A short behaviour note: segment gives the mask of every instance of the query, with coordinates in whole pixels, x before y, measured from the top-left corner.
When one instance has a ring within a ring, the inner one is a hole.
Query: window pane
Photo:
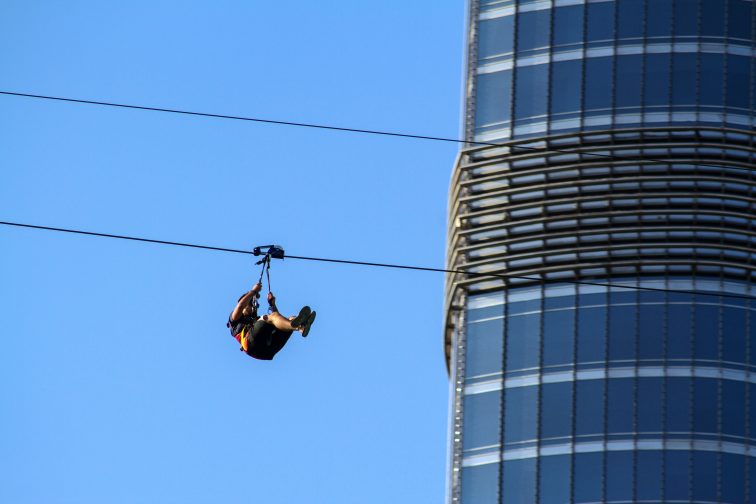
[[[640,305],[639,352],[639,359],[663,359],[663,354],[665,325],[664,322],[665,309],[664,305]]]
[[[585,93],[585,110],[610,108],[612,104],[612,96],[613,58],[609,57],[601,57],[597,58],[589,58],[585,60],[586,68]]]
[[[548,366],[572,363],[573,361],[574,324],[575,310],[559,310],[557,311],[548,311],[544,313],[544,346],[543,365]]]
[[[483,20],[479,23],[478,46],[478,58],[482,59],[496,55],[513,52],[513,16],[505,16],[505,17]]]
[[[664,452],[665,464],[665,477],[664,494],[666,501],[687,501],[689,496],[689,483],[690,479],[689,474],[690,456],[690,452],[684,451],[669,450]]]
[[[647,24],[647,37],[667,37],[670,35],[672,26],[672,0],[651,0],[654,4],[649,8],[649,12],[653,12],[653,15],[648,15],[646,20]]]
[[[466,345],[465,351],[466,357],[465,373],[468,377],[500,372],[502,367],[503,318],[481,322],[467,324]]]
[[[694,380],[694,394],[693,398],[694,410],[694,431],[700,433],[716,433],[717,429],[718,388],[718,380],[698,378]]]
[[[725,30],[724,13],[725,15],[725,6],[721,0],[701,0],[701,35],[712,37],[723,37]]]
[[[662,410],[663,382],[663,378],[642,378],[638,380],[638,432],[662,432]]]
[[[488,464],[480,466],[462,467],[461,496],[461,500],[462,504],[497,504],[498,483],[499,473],[499,464]]]
[[[503,502],[510,504],[532,504],[535,500],[535,488],[536,458],[529,459],[506,461],[503,468],[503,482],[502,486]]]
[[[637,452],[637,480],[636,485],[638,501],[657,501],[661,499],[662,489],[662,451],[644,451],[642,450]]]
[[[693,500],[698,501],[704,501],[717,502],[717,453],[713,452],[693,451]]]
[[[532,66],[520,67],[517,69],[516,80],[517,84],[516,91],[516,118],[519,119],[546,114],[547,102],[548,78],[548,65],[534,65]]]
[[[618,39],[643,37],[644,0],[618,0]]]
[[[583,21],[584,9],[583,5],[575,5],[573,6],[561,7],[554,9],[554,29],[553,44],[558,45],[582,42],[583,36]]]
[[[607,380],[608,392],[608,432],[613,433],[628,433],[633,432],[633,406],[635,401],[634,394],[634,379],[630,378],[616,378]]]
[[[642,78],[643,55],[629,55],[618,57],[616,82],[617,86],[616,103],[618,107],[640,106],[640,94]]]
[[[715,305],[707,305],[697,304],[695,307],[695,338],[694,342],[695,352],[695,358],[698,360],[718,360],[719,307]]]
[[[477,75],[476,104],[476,127],[504,122],[510,120],[511,89],[512,81],[512,72],[508,71]]]
[[[512,316],[508,318],[507,337],[507,354],[506,358],[507,366],[507,371],[537,367],[539,363],[540,337],[540,312],[533,314]]]
[[[587,41],[591,41],[608,40],[614,37],[614,2],[603,2],[599,3],[588,3],[588,18]]]
[[[669,101],[670,65],[671,59],[669,54],[648,54],[646,57],[645,80],[644,90],[645,94],[644,101],[645,105],[650,106],[667,105]]]
[[[745,460],[743,456],[726,453],[722,453],[722,467],[721,471],[723,476],[721,487],[722,496],[721,497],[721,502],[730,503],[738,503],[745,502],[745,488],[746,484],[745,475]]]
[[[691,378],[671,377],[666,380],[667,385],[666,396],[666,409],[667,431],[672,432],[690,432],[691,428],[690,395]]]
[[[750,0],[729,0],[728,5],[728,37],[749,40],[751,37],[751,19],[753,2]]]
[[[590,435],[603,434],[604,430],[604,395],[605,380],[580,380],[576,382],[576,411],[575,426],[577,435]]]
[[[597,502],[602,501],[603,452],[596,453],[579,453],[575,455],[574,478],[574,500],[576,503],[587,502]]]
[[[614,452],[607,452],[607,467],[610,468],[607,472],[607,501],[631,501],[633,497],[632,493],[633,473],[633,452],[628,451]]]
[[[464,397],[463,412],[463,448],[468,449],[499,444],[499,427],[500,401],[501,395],[500,390],[488,393],[467,395]]]
[[[727,58],[727,107],[749,108],[749,93],[750,69],[751,59],[746,57],[730,55]]]
[[[534,439],[536,435],[536,430],[538,418],[537,413],[538,387],[531,387],[506,388],[505,399],[505,418],[504,437],[507,444]]]
[[[673,61],[673,88],[672,101],[674,105],[692,105],[696,103],[697,60],[695,54],[674,54]]]
[[[720,54],[700,53],[701,74],[708,77],[700,80],[700,85],[701,89],[700,96],[700,105],[721,106],[723,102],[723,81],[722,77],[724,73],[723,64],[723,55]]]
[[[606,321],[607,311],[605,307],[595,307],[591,308],[579,308],[578,313],[578,362],[596,362],[605,360],[605,341]]]
[[[582,60],[558,61],[552,64],[552,90],[551,94],[553,114],[580,111],[582,72]]]
[[[541,10],[518,13],[518,40],[517,52],[521,51],[548,46],[550,34],[550,18],[551,8],[545,10]]]
[[[543,384],[542,389],[541,430],[540,435],[542,439],[569,436],[572,432],[572,382],[561,382],[563,383]]]
[[[722,380],[722,430],[723,434],[731,435],[740,437],[745,436],[745,411],[746,399],[745,394],[746,390],[745,383],[738,381]]]
[[[749,362],[751,367],[756,366],[756,312],[749,310],[747,313],[748,326],[749,351]],[[749,303],[749,306],[753,306],[753,303]]]
[[[746,359],[746,313],[744,309],[724,306],[722,309],[722,330],[723,360],[731,362],[745,363]]]
[[[668,307],[668,339],[667,358],[673,360],[679,359],[684,360],[689,360],[692,354],[691,348],[692,344],[691,340],[692,322],[692,309],[690,305],[669,304]]]
[[[752,439],[756,439],[756,385],[752,384],[747,384],[748,394],[748,407],[749,437]]]
[[[610,323],[609,354],[610,360],[631,360],[635,359],[636,322],[637,322],[636,315],[637,305],[629,306],[614,306],[610,307]]]
[[[697,34],[698,14],[698,8],[699,0],[675,0],[674,5],[674,32],[675,36],[694,36]]]
[[[559,456],[546,456],[540,458],[540,498],[539,502],[542,504],[563,504],[570,501],[570,486],[571,456],[561,455]]]

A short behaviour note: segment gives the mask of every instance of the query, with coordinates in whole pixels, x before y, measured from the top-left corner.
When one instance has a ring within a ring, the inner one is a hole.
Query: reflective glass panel
[[[669,501],[687,501],[689,496],[689,487],[690,477],[689,473],[690,459],[690,452],[686,451],[669,450],[664,452],[665,474],[664,496]]]
[[[693,500],[700,501],[717,502],[717,460],[718,454],[715,452],[693,451]]]
[[[598,452],[596,453],[578,453],[575,455],[574,476],[574,502],[578,503],[587,502],[598,502],[602,501],[603,459],[604,453]]]
[[[691,428],[691,410],[690,412],[691,379],[682,377],[671,377],[666,380],[666,411],[667,431],[672,432],[690,432]]]
[[[725,57],[721,54],[700,53],[701,75],[707,76],[707,78],[700,79],[700,95],[699,100],[701,105],[717,106],[721,106],[723,102],[723,80],[724,70],[723,66]]]
[[[610,108],[612,105],[612,94],[613,58],[609,57],[599,57],[585,59],[586,70],[585,91],[585,110]]]
[[[692,354],[692,310],[691,305],[683,304],[671,304],[667,306],[668,313],[667,358],[673,360],[689,360]]]
[[[535,438],[538,419],[537,413],[538,393],[538,387],[530,386],[532,387],[523,387],[506,389],[505,398],[505,416],[504,437],[507,444],[533,439]]]
[[[751,21],[753,0],[728,0],[728,22],[727,26],[728,30],[728,36],[731,38],[750,40],[751,36]]]
[[[662,495],[662,473],[663,475],[662,455],[662,451],[651,451],[639,450],[636,455],[637,457],[637,477],[636,485],[637,493],[636,497],[638,501],[657,501],[661,499]]]
[[[749,84],[751,59],[746,57],[729,55],[727,59],[727,107],[748,108],[750,100],[749,94],[750,88]]]
[[[580,380],[576,382],[576,404],[575,427],[576,435],[589,435],[602,434],[604,431],[604,412],[605,380]]]
[[[518,16],[517,52],[521,51],[548,46],[550,34],[550,19],[551,9],[521,12]]]
[[[711,379],[698,378],[694,380],[694,394],[693,398],[694,410],[694,431],[701,433],[715,433],[717,429],[718,388],[718,380]]]
[[[574,5],[572,6],[559,7],[554,10],[554,26],[553,45],[559,45],[582,42],[583,36],[583,25],[584,5]]]
[[[507,371],[537,367],[539,363],[540,339],[540,322],[541,312],[531,313],[532,314],[509,316],[507,323],[507,354],[506,358],[507,366]]]
[[[500,372],[502,367],[503,317],[497,319],[467,324],[466,345],[465,350],[466,358],[465,373],[468,377]]]
[[[552,69],[553,74],[552,78],[551,101],[551,113],[554,114],[579,111],[581,106],[582,60],[572,60],[568,61],[553,62]]]
[[[570,363],[574,361],[573,354],[574,340],[575,310],[566,310],[548,311],[544,313],[543,358],[543,366],[550,366]]]
[[[639,354],[638,358],[642,360],[648,359],[658,360],[664,358],[665,309],[664,305],[656,304],[654,305],[640,305],[639,330]]]
[[[560,455],[558,456],[546,456],[540,458],[540,498],[539,502],[542,504],[563,504],[570,501],[570,496],[571,457],[567,455]]]
[[[599,3],[589,3],[587,7],[588,9],[587,41],[592,41],[609,40],[614,38],[614,2],[601,2]]]
[[[748,414],[749,436],[752,439],[756,439],[756,385],[752,384],[747,384],[748,394]]]
[[[746,359],[746,314],[745,309],[726,306],[722,307],[722,346],[723,360],[730,362],[738,362],[745,363]]]
[[[746,473],[745,460],[743,456],[726,453],[722,453],[721,458],[723,480],[721,486],[721,502],[730,503],[736,503],[745,502]]]
[[[573,382],[562,382],[558,383],[543,384],[542,388],[541,407],[541,428],[540,437],[543,439],[570,436],[572,432],[572,392]]]
[[[749,362],[751,366],[756,366],[756,313],[750,310],[749,310],[746,315],[747,316],[748,326],[749,352]],[[754,305],[754,303],[749,303],[750,307]]]
[[[697,33],[699,0],[675,0],[674,5],[674,32],[675,36],[695,36]]]
[[[476,127],[504,122],[510,120],[511,87],[512,83],[512,72],[508,70],[500,72],[477,75],[476,90]]]
[[[670,75],[671,58],[670,54],[647,54],[646,59],[644,94],[644,104],[647,106],[655,106],[666,105],[669,103]]]
[[[638,418],[637,420],[639,432],[660,432],[663,430],[662,425],[662,416],[663,378],[648,377],[650,378],[641,378],[637,380],[638,392]]]
[[[531,504],[535,501],[536,491],[536,458],[529,459],[506,461],[503,467],[503,479],[502,486],[503,502],[510,504]]]
[[[637,305],[610,306],[610,327],[609,350],[610,360],[634,360],[636,347],[635,343],[636,339],[637,309]]]
[[[497,18],[482,20],[478,26],[479,31],[478,36],[478,57],[482,59],[501,54],[513,52],[513,16],[505,16]]]
[[[725,7],[722,0],[701,0],[701,35],[708,37],[723,37],[725,33]]]
[[[672,0],[651,0],[653,3],[649,11],[654,14],[647,16],[647,37],[669,37],[672,27]]]
[[[611,451],[606,453],[607,459],[607,473],[606,477],[607,483],[607,500],[612,501],[631,501],[633,497],[633,452],[629,451],[623,451],[613,452]]]
[[[497,504],[498,481],[499,475],[499,464],[488,464],[480,466],[462,467],[461,496],[461,500],[462,504]]]
[[[618,0],[618,39],[638,38],[643,36],[644,0]]]
[[[499,427],[500,401],[501,395],[500,391],[468,395],[464,396],[463,413],[463,448],[468,449],[499,444]]]
[[[615,378],[607,380],[608,392],[608,432],[613,433],[628,433],[633,432],[634,404],[635,400],[634,393],[634,379],[630,378]]]
[[[605,336],[607,320],[607,312],[606,307],[582,307],[578,309],[578,362],[596,362],[605,360]]]
[[[696,103],[697,60],[695,54],[682,53],[673,55],[673,71],[672,78],[673,82],[672,103],[675,105],[692,105]]]
[[[745,426],[746,384],[740,381],[726,380],[722,380],[721,384],[722,388],[722,407],[721,411],[722,417],[722,430],[723,434],[742,437],[745,436]]]
[[[643,55],[628,55],[617,58],[616,97],[616,103],[617,107],[621,107],[640,106],[640,94],[642,79],[643,59]]]
[[[695,307],[695,327],[694,354],[696,359],[707,360],[717,360],[719,357],[718,352],[719,340],[719,307],[716,305],[709,305],[697,304]]]
[[[533,65],[533,66],[518,67],[516,77],[517,86],[516,91],[515,117],[519,119],[546,114],[547,108],[548,74],[549,65]]]

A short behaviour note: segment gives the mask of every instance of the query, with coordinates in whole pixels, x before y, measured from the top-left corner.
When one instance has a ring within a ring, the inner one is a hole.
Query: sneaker
[[[309,315],[303,327],[302,336],[305,337],[309,334],[310,329],[316,317],[316,312],[312,311]]]
[[[291,320],[291,324],[293,328],[297,329],[303,326],[307,321],[311,313],[311,310],[309,306],[304,306],[299,313],[295,318]]]

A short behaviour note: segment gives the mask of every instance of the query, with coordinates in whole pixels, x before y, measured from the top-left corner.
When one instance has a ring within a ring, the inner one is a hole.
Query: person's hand
[[[273,306],[274,305],[275,305],[276,298],[275,297],[270,291],[267,296],[268,303]]]
[[[261,282],[258,282],[258,283],[254,285],[251,291],[255,293],[259,293],[262,289],[262,287],[263,287]]]

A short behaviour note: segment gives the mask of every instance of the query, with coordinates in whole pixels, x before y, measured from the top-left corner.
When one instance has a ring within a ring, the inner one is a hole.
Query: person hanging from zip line
[[[254,358],[261,360],[271,360],[285,346],[293,332],[300,332],[303,337],[307,336],[316,317],[316,312],[311,310],[310,306],[304,306],[296,316],[286,317],[280,314],[276,305],[276,298],[271,291],[267,297],[270,313],[261,317],[257,314],[259,293],[262,289],[262,283],[258,282],[251,290],[240,297],[228,320],[227,326],[230,330],[233,337],[239,342],[241,351]]]

